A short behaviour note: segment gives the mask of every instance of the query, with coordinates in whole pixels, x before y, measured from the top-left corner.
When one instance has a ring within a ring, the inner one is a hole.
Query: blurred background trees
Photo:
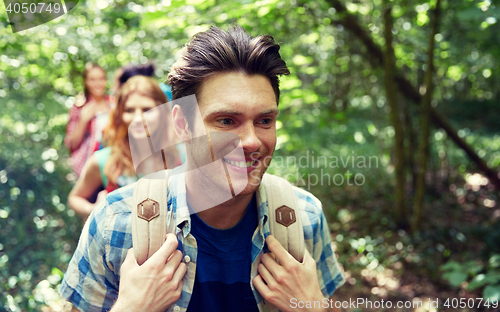
[[[309,157],[308,166],[274,164],[269,170],[278,174],[290,174],[292,181],[309,190],[321,199],[348,283],[339,290],[339,299],[352,297],[383,298],[390,300],[462,296],[498,298],[500,293],[499,226],[500,211],[498,203],[500,151],[499,60],[498,38],[500,9],[492,1],[464,0],[451,1],[325,0],[314,2],[296,0],[234,1],[129,1],[90,0],[78,4],[70,13],[46,24],[15,34],[11,31],[5,10],[0,11],[0,305],[6,310],[27,311],[61,307],[54,292],[77,243],[82,222],[65,203],[75,177],[67,165],[68,153],[63,143],[68,109],[83,89],[81,73],[86,62],[96,62],[106,70],[111,85],[114,70],[129,63],[155,62],[157,81],[164,81],[178,51],[190,36],[213,25],[224,28],[233,23],[241,24],[251,35],[272,34],[282,47],[280,51],[293,74],[282,79],[276,157]],[[423,178],[421,203],[415,202],[419,171],[422,167]],[[428,111],[428,135],[423,135],[421,120],[425,114],[424,106]],[[422,157],[418,147],[428,140],[428,160]],[[433,14],[439,2],[441,14]]]

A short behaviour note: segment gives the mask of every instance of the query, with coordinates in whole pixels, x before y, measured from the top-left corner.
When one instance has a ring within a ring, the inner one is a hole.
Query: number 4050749
[[[37,3],[39,4],[31,3],[9,3],[6,9],[7,12],[12,13],[40,13],[45,12],[52,13],[59,13],[61,9],[61,5],[58,3],[53,4],[51,3],[45,4],[47,3]]]
[[[500,305],[499,304],[497,300],[490,300],[489,298],[485,300],[482,298],[467,298],[469,299],[463,298],[458,299],[456,298],[447,298],[445,302],[444,303],[444,307],[449,308],[478,308],[482,307],[491,308],[496,308]]]

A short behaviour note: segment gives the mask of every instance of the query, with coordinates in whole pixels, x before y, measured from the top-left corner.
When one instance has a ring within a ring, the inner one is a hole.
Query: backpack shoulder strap
[[[281,244],[297,261],[302,262],[305,250],[303,227],[297,200],[292,186],[288,181],[283,178],[268,174],[264,174],[262,182],[264,186],[268,203],[270,232]]]
[[[158,177],[152,178],[144,177],[138,180],[135,186],[133,195],[132,220],[132,234],[134,255],[138,264],[141,265],[161,247],[165,240],[167,229],[167,211],[168,213],[167,200],[168,172],[166,169],[164,172],[165,177]],[[154,175],[164,174],[159,172]]]
[[[161,247],[165,240],[167,228],[167,214],[168,210],[167,201],[168,171],[165,170],[165,179],[154,179],[142,178],[138,180],[134,188],[132,214],[132,232],[134,255],[139,265],[143,263]],[[292,185],[284,179],[273,175],[265,174],[262,181],[265,189],[268,203],[270,232],[280,243],[297,261],[302,262],[305,249],[303,229],[297,202]]]

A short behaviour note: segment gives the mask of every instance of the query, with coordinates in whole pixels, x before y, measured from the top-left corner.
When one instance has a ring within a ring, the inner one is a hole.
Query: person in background
[[[87,63],[83,74],[84,82],[84,95],[78,97],[75,103],[69,112],[69,120],[66,131],[65,144],[71,152],[70,161],[71,165],[75,173],[80,176],[85,163],[97,148],[102,137],[102,132],[107,123],[112,103],[106,93],[106,74],[102,67],[95,64]]]
[[[149,77],[153,77],[155,69],[154,65],[151,63],[147,63],[149,64],[141,65],[137,65],[131,64],[127,65],[122,68],[123,72],[119,78],[120,83],[118,87],[119,88],[128,81],[128,79],[132,78],[133,76],[140,75]]]
[[[138,138],[147,136],[144,127],[140,121],[143,113],[154,108],[159,105],[167,103],[167,99],[155,80],[149,77],[141,76],[134,76],[128,80],[118,91],[116,96],[117,102],[110,115],[109,123],[104,132],[104,137],[107,147],[95,152],[89,159],[82,173],[68,197],[68,205],[85,219],[90,215],[95,206],[104,198],[106,194],[118,188],[136,182],[139,175],[155,172],[164,168],[164,164],[156,158],[152,158],[146,161],[137,169],[141,171],[136,173],[133,166],[129,140],[129,133]],[[169,169],[181,165],[185,158],[185,153],[179,146],[175,149],[169,149],[166,155],[166,164]],[[91,203],[86,199],[101,187],[105,189],[98,194],[96,203]],[[172,125],[168,125],[167,136],[175,136],[175,131]],[[148,123],[149,131],[153,132],[154,124]],[[170,109],[165,111],[168,113],[167,120],[171,119]],[[173,137],[171,141],[175,141]]]
[[[113,84],[111,88],[111,95],[109,99],[114,105],[116,102],[116,96],[120,88],[124,85],[126,81],[134,76],[140,75],[142,76],[153,77],[155,70],[154,64],[150,63],[143,65],[137,65],[131,64],[117,69],[114,74]],[[164,83],[159,82],[159,86],[165,95],[169,103],[172,99],[171,87]],[[102,140],[98,146],[95,150],[101,150],[104,146]]]
[[[136,65],[130,64],[122,68],[122,72],[118,79],[118,88],[126,82],[127,80],[136,75],[141,75],[151,77],[153,77],[155,70],[154,64],[150,63],[145,65]],[[159,85],[162,91],[163,91],[169,102],[172,100],[172,94],[170,86],[160,81]]]

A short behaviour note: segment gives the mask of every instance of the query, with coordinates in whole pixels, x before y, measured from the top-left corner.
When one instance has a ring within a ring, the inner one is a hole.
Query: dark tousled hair
[[[221,72],[242,72],[249,75],[260,74],[269,78],[278,104],[280,93],[278,76],[290,74],[285,62],[279,54],[280,47],[269,34],[253,37],[246,33],[240,25],[231,26],[226,32],[212,25],[209,30],[195,34],[180,52],[180,58],[173,66],[168,76],[168,83],[172,88],[172,96],[173,100],[197,93],[202,81],[208,77]]]
[[[119,78],[120,86],[121,87],[125,83],[132,77],[138,75],[150,77],[152,77],[154,73],[155,69],[154,65],[151,63],[143,65],[135,65],[131,64],[126,66],[123,68],[123,72]]]

